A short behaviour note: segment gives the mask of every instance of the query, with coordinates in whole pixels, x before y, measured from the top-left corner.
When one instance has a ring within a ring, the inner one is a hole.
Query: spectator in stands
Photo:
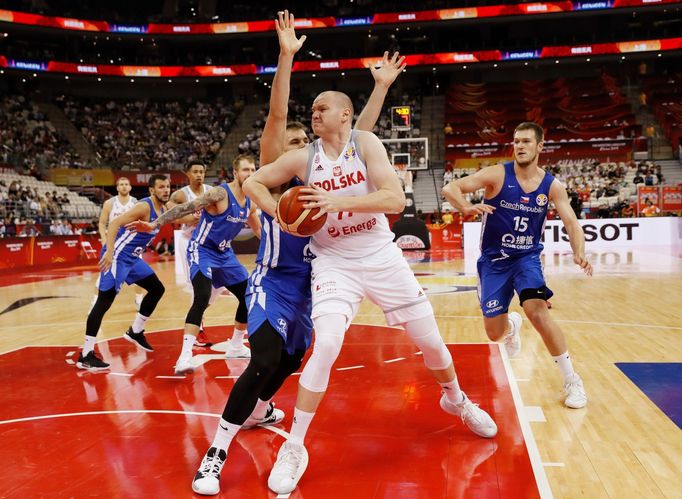
[[[17,230],[16,225],[13,218],[9,216],[5,218],[4,227],[5,225],[5,236],[8,237],[15,237],[17,234]]]
[[[653,203],[649,197],[645,197],[645,207],[641,210],[641,214],[647,217],[655,216],[660,214],[660,208]]]
[[[447,122],[443,130],[445,135],[448,136],[453,135],[454,131],[452,126],[450,122]]]
[[[61,221],[57,219],[54,219],[51,224],[49,228],[49,231],[50,235],[61,235]]]
[[[6,237],[6,229],[4,221],[4,219],[0,218],[0,238]]]
[[[73,235],[74,233],[74,228],[70,220],[67,219],[63,221],[62,228],[62,235]]]
[[[629,218],[634,217],[634,210],[632,206],[629,202],[624,202],[620,212],[620,216],[624,218]]]
[[[20,237],[34,237],[40,235],[39,231],[32,219],[28,219],[24,227],[21,232]]]
[[[446,170],[444,173],[443,180],[443,184],[444,186],[452,182],[453,178],[453,172],[449,170]]]
[[[580,198],[577,192],[571,189],[567,190],[569,198],[570,205],[578,219],[582,218],[582,213],[583,203]]]
[[[642,176],[642,175],[639,170],[638,170],[634,178],[633,179],[633,184],[637,185],[638,184],[644,183],[644,179]]]
[[[657,178],[649,171],[646,176],[644,182],[646,187],[647,186],[651,186],[655,185]]]
[[[83,233],[86,234],[97,234],[99,233],[98,220],[96,219],[91,221],[89,225],[84,228]]]
[[[447,225],[452,224],[454,221],[454,217],[450,210],[448,208],[442,216],[442,222]]]

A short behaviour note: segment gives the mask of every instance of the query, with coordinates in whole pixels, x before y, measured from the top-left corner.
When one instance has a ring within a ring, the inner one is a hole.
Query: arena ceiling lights
[[[551,46],[533,50],[519,51],[492,50],[469,52],[458,52],[406,55],[406,63],[411,67],[421,66],[462,65],[500,61],[557,60],[564,58],[600,56],[605,55],[656,52],[682,50],[682,37],[675,38],[564,46]],[[251,64],[227,66],[131,66],[105,65],[51,61],[36,61],[9,59],[0,55],[0,68],[37,72],[142,78],[175,77],[210,78],[246,75],[274,74],[277,66],[258,66]],[[363,69],[369,64],[378,64],[381,57],[360,58],[319,61],[320,60],[294,62],[293,72],[318,72]]]
[[[297,29],[311,29],[368,26],[376,26],[390,24],[417,23],[530,15],[554,14],[580,11],[645,7],[680,4],[680,1],[668,0],[625,0],[541,2],[507,5],[441,9],[436,10],[393,13],[378,13],[370,16],[348,17],[298,18],[295,23]],[[275,30],[273,20],[219,23],[151,24],[117,24],[99,20],[84,20],[71,18],[55,17],[5,10],[0,10],[0,22],[13,23],[38,27],[101,33],[130,34],[139,35],[198,35],[252,33]]]

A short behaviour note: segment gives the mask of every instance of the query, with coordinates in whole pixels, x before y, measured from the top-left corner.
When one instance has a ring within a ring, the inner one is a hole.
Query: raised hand
[[[294,55],[302,46],[307,37],[304,35],[299,38],[296,37],[294,19],[294,15],[290,14],[288,10],[278,11],[278,18],[275,22],[281,53],[287,55]]]
[[[369,68],[377,85],[382,85],[388,87],[391,85],[406,66],[405,60],[405,56],[400,56],[399,52],[395,52],[389,60],[389,52],[385,51],[381,62],[381,66],[377,69],[373,64],[369,64]]]

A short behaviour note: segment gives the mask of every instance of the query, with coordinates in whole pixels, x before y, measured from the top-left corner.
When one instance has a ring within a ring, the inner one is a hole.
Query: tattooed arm
[[[140,220],[127,224],[125,228],[135,230],[139,232],[151,232],[162,225],[181,218],[194,212],[199,209],[219,202],[227,198],[227,192],[221,187],[214,187],[203,195],[191,201],[176,205],[165,212],[152,222],[145,222]]]

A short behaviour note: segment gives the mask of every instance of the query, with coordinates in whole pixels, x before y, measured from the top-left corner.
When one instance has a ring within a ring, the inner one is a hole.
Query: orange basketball
[[[299,201],[298,197],[301,193],[302,186],[298,186],[288,189],[280,198],[277,205],[277,216],[281,227],[291,234],[302,237],[310,236],[322,228],[326,221],[327,217],[326,213],[318,219],[312,220],[312,217],[317,214],[320,210],[319,208],[305,209],[303,201]]]

